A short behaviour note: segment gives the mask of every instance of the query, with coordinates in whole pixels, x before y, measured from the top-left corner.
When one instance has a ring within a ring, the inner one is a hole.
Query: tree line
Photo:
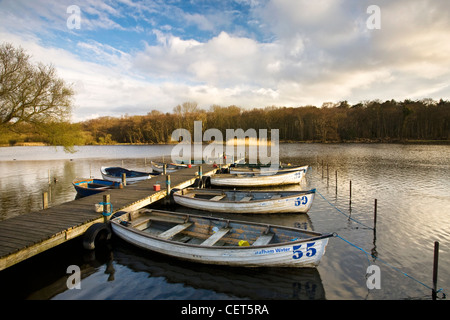
[[[441,140],[450,141],[450,102],[442,99],[438,101],[430,99],[397,101],[393,100],[382,101],[378,100],[366,101],[351,105],[346,101],[324,103],[321,107],[312,106],[292,107],[279,107],[275,106],[247,109],[235,105],[227,106],[213,105],[206,109],[201,109],[196,102],[186,102],[175,106],[171,112],[163,112],[152,110],[147,115],[114,117],[103,117],[78,123],[71,123],[67,120],[71,115],[75,93],[71,86],[58,76],[54,67],[40,63],[33,64],[31,58],[22,48],[15,48],[11,43],[2,43],[0,47],[0,145],[14,145],[18,143],[32,143],[41,142],[52,145],[63,145],[67,151],[73,151],[73,145],[126,143],[139,144],[148,144],[171,143],[172,132],[179,128],[187,129],[193,135],[194,121],[202,121],[204,131],[211,128],[219,129],[226,138],[226,129],[278,129],[280,141],[342,142],[349,141],[372,141],[395,142],[413,140]]]
[[[136,143],[150,144],[155,143],[170,143],[172,131],[181,127],[190,131],[193,137],[194,121],[202,121],[204,131],[210,128],[219,129],[225,138],[227,129],[278,129],[280,141],[337,142],[362,141],[398,142],[412,140],[450,140],[450,102],[442,99],[438,101],[423,99],[424,100],[384,101],[374,100],[351,105],[346,101],[335,103],[325,103],[320,107],[313,106],[291,107],[275,107],[255,108],[248,110],[234,105],[225,107],[213,105],[207,110],[202,109],[194,102],[186,102],[175,107],[172,112],[164,113],[154,110],[143,116],[103,117],[86,121],[79,124],[87,144]]]

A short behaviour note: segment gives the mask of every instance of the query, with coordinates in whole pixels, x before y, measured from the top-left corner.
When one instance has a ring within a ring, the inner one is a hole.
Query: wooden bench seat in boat
[[[203,246],[212,246],[217,242],[231,230],[230,228],[222,228],[212,235],[200,244]]]
[[[193,223],[189,222],[187,223],[179,224],[165,231],[158,235],[158,239],[159,238],[167,240],[171,238],[175,235],[190,227]]]
[[[246,202],[252,200],[253,196],[246,196],[248,197],[244,197],[239,201],[243,202]]]
[[[226,197],[225,193],[224,195],[218,195],[210,199],[210,201],[219,201],[223,199],[225,197]]]
[[[177,218],[158,216],[143,216],[138,218],[131,220],[131,227],[135,228],[139,230],[143,230],[147,228],[148,228],[152,221],[164,222],[171,223],[180,224],[185,222]]]
[[[274,234],[272,233],[266,233],[268,234],[264,234],[257,238],[253,244],[251,245],[254,246],[258,246],[265,245],[269,244],[272,239],[274,236]]]

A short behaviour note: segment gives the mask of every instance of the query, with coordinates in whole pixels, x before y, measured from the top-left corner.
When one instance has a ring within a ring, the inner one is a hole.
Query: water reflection
[[[291,226],[299,226],[322,232],[336,232],[356,245],[403,271],[428,284],[431,280],[434,241],[438,240],[441,244],[438,279],[438,287],[450,288],[450,256],[447,249],[450,242],[450,193],[450,146],[355,145],[281,144],[280,157],[282,162],[302,165],[308,164],[312,167],[307,176],[307,183],[293,188],[305,189],[316,188],[327,200],[316,195],[312,208],[306,215],[264,215],[252,216],[224,215],[230,219],[244,219]],[[138,250],[119,242],[119,247],[112,246],[112,258],[105,254],[105,258],[89,260],[74,251],[49,255],[53,250],[43,254],[31,265],[24,261],[25,267],[10,269],[22,271],[10,277],[15,282],[5,291],[21,297],[68,299],[73,298],[119,299],[207,299],[254,298],[256,293],[270,299],[271,282],[279,281],[281,288],[272,288],[284,299],[308,298],[314,286],[317,298],[338,299],[402,299],[427,296],[429,290],[371,258],[339,239],[330,239],[327,251],[315,275],[296,270],[293,275],[283,269],[274,274],[269,270],[257,272],[252,281],[253,271],[226,269],[188,264]],[[73,200],[76,194],[71,183],[74,178],[100,177],[100,167],[104,165],[117,166],[124,165],[140,171],[150,170],[150,163],[145,164],[145,158],[157,157],[166,150],[158,147],[135,148],[131,145],[110,148],[89,148],[89,156],[85,158],[74,156],[72,160],[56,155],[57,160],[52,160],[37,152],[31,152],[30,159],[13,161],[3,148],[0,155],[0,220],[41,208],[41,192],[51,190],[51,205]],[[66,269],[71,263],[83,266],[83,290],[77,292],[65,289]],[[382,270],[382,289],[369,291],[365,285],[368,262],[378,264]],[[368,226],[373,226],[373,199],[378,199],[378,215],[376,232],[349,219],[333,208],[330,203],[347,215]],[[50,278],[43,276],[38,280],[28,274],[37,267],[49,270]],[[224,283],[227,278],[234,286],[211,286],[216,269]],[[288,275],[296,281],[277,278],[280,274]],[[6,280],[11,271],[5,269],[0,274]],[[33,153],[46,159],[38,161],[32,160]],[[349,187],[352,180],[352,197],[350,206]],[[334,176],[336,169],[338,173],[337,191]],[[325,166],[322,178],[322,160]],[[133,291],[134,287],[142,289],[138,292]],[[306,281],[302,277],[307,275],[310,279]],[[326,163],[329,169],[327,181]],[[246,290],[246,284],[254,288]],[[258,288],[257,282],[265,283]]]
[[[194,292],[198,299],[255,299],[259,300],[270,299],[290,300],[292,299],[311,300],[325,299],[325,293],[319,273],[316,268],[306,269],[300,269],[258,268],[254,269],[201,265],[169,258],[133,247],[116,239],[111,247],[96,250],[94,254],[109,258],[102,267],[103,272],[102,281],[96,283],[96,290],[67,290],[56,295],[53,299],[104,299],[106,294],[110,299],[160,299],[164,296],[172,299],[188,299],[193,297],[188,295]],[[124,289],[123,283],[130,281],[129,273],[138,274],[140,279],[147,278],[146,283],[133,283],[132,287]],[[94,258],[89,265],[85,265],[82,271],[83,277],[88,277],[97,258]],[[64,288],[67,277],[63,277],[58,283]],[[178,294],[180,284],[187,293]],[[145,288],[154,288],[158,284],[158,290],[145,290]],[[42,297],[41,293],[37,293],[32,297]],[[155,282],[152,286],[151,282]]]

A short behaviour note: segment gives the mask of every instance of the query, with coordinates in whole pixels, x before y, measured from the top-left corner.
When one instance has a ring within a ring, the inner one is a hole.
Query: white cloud
[[[261,37],[252,36],[252,31],[233,26],[233,12],[187,12],[162,2],[133,2],[121,0],[120,4],[93,0],[84,0],[79,5],[84,13],[82,24],[83,38],[77,34],[68,34],[66,41],[72,44],[73,53],[56,45],[54,30],[68,32],[65,23],[67,18],[66,9],[70,1],[44,6],[41,2],[6,1],[0,3],[0,38],[23,47],[32,54],[35,60],[54,64],[63,78],[74,84],[77,90],[75,120],[97,115],[144,114],[152,109],[171,111],[174,106],[186,101],[197,101],[202,108],[214,104],[250,107],[263,107],[269,105],[297,106],[311,104],[319,106],[325,101],[347,100],[352,103],[370,99],[450,98],[449,83],[450,73],[450,20],[450,1],[419,0],[377,1],[381,9],[381,30],[368,30],[365,23],[368,16],[366,10],[371,1],[317,0],[237,1],[249,7],[249,25],[254,28],[260,27]],[[140,41],[131,49],[116,46],[99,37],[94,31],[103,29],[128,30],[140,35]],[[187,25],[213,35],[197,37],[179,30],[180,26],[166,22],[158,24],[155,13],[167,16],[171,14]],[[126,16],[135,18],[136,25],[118,23]]]

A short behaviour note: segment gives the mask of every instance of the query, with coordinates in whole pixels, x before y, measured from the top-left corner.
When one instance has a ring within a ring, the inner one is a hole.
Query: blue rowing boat
[[[129,170],[125,168],[119,167],[101,167],[101,172],[103,179],[110,181],[121,182],[122,180],[122,175],[125,174],[126,176],[126,180],[127,184],[148,179],[149,179],[153,176],[160,175],[160,173],[135,171],[136,170]]]
[[[76,191],[78,196],[82,197],[91,195],[99,193],[109,189],[115,189],[120,188],[121,182],[116,182],[99,179],[89,178],[91,179],[77,179],[73,181],[73,185]]]

